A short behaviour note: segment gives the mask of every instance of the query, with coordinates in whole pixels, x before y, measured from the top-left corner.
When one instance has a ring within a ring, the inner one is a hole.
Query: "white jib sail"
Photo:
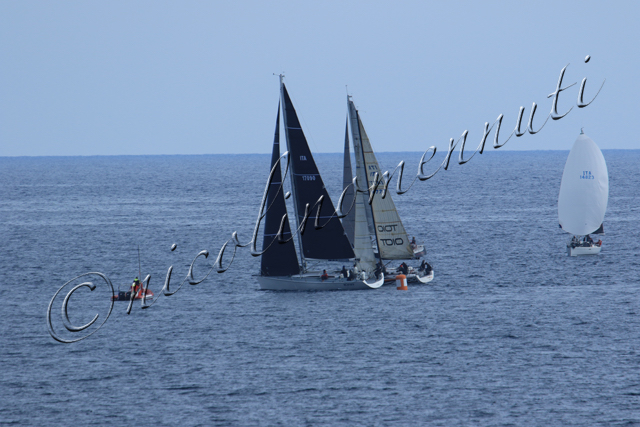
[[[380,184],[372,201],[373,222],[376,230],[378,249],[383,259],[413,259],[413,252],[406,232],[389,191],[383,200],[381,196],[384,185]],[[357,173],[361,172],[367,174],[367,181],[369,186],[373,184],[376,171],[381,180],[382,173],[368,137],[352,101],[349,100],[349,112],[356,162]],[[358,150],[362,149],[362,155]],[[357,175],[360,182],[360,175]]]
[[[580,134],[575,142],[567,159],[562,178],[558,202],[558,213],[560,225],[564,231],[576,235],[587,235],[597,230],[603,222],[608,202],[608,170],[603,156],[597,145],[586,135]]]

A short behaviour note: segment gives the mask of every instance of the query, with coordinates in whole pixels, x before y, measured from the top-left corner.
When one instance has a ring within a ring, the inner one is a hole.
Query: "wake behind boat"
[[[589,234],[604,234],[603,222],[608,200],[608,173],[606,163],[601,151],[595,143],[581,131],[573,146],[567,159],[563,173],[558,201],[559,226],[565,231],[574,235],[567,245],[568,256],[595,255],[600,252],[602,244],[600,240],[596,243]]]

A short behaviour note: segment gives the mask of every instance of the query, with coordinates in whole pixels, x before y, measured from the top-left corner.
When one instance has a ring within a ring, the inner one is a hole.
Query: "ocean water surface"
[[[242,242],[250,240],[269,169],[270,155],[152,156],[0,158],[0,234],[3,246],[0,262],[0,425],[145,425],[164,426],[187,425],[336,425],[531,426],[640,425],[640,173],[640,150],[604,150],[611,182],[602,253],[594,257],[568,258],[564,244],[571,238],[557,227],[557,197],[567,151],[488,152],[459,167],[456,163],[427,182],[418,182],[403,196],[392,195],[408,232],[426,245],[436,275],[432,284],[409,286],[409,291],[397,291],[393,285],[370,291],[332,292],[261,292],[255,277],[260,262],[241,247],[226,273],[213,273],[199,285],[185,284],[173,297],[160,296],[152,307],[143,310],[137,301],[128,316],[126,303],[117,302],[104,326],[87,339],[73,344],[59,344],[48,334],[46,313],[50,301],[60,286],[82,273],[100,272],[108,276],[116,289],[125,289],[138,274],[138,246],[142,276],[151,275],[150,288],[158,295],[169,266],[173,266],[171,290],[177,289],[197,254],[206,249],[212,254],[195,262],[194,277],[206,275],[220,248],[235,230]],[[69,315],[72,324],[83,325],[99,314],[98,324],[108,315],[110,289],[93,275],[96,291],[81,288],[70,298]],[[336,203],[342,180],[342,154],[320,154],[315,157],[330,194]],[[403,186],[409,186],[422,153],[379,153],[381,167],[391,169],[402,159],[407,163]],[[53,330],[68,338],[75,338],[61,324],[62,294],[52,308]],[[224,257],[225,266],[231,259],[231,250]]]

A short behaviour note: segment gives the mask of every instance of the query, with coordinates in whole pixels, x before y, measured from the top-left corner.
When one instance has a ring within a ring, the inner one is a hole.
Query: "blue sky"
[[[508,135],[514,127],[519,107],[525,107],[525,123],[533,101],[539,105],[534,126],[547,116],[560,71],[568,63],[564,84],[578,83],[561,94],[558,109],[562,113],[575,104],[581,79],[588,77],[585,98],[590,99],[606,77],[603,91],[589,107],[573,110],[563,119],[549,122],[540,133],[511,139],[501,150],[570,149],[581,128],[602,148],[640,149],[634,130],[640,84],[637,79],[640,2],[429,2],[415,1],[398,2],[350,1],[294,2],[135,1],[84,2],[0,1],[0,156],[270,153],[279,93],[277,73],[282,72],[313,152],[340,152],[343,146],[347,85],[376,151],[424,151],[432,144],[445,151],[449,140],[469,130],[468,148],[477,146],[485,123],[505,114],[501,134]]]

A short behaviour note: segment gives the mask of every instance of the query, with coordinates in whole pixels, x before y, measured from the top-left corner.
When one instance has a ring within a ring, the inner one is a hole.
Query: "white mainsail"
[[[358,265],[359,268],[370,273],[374,271],[376,267],[376,261],[371,242],[367,219],[365,210],[367,206],[367,194],[358,192],[356,196],[355,209],[354,247],[353,248]]]
[[[390,194],[387,192],[385,198],[381,198],[382,188],[382,183],[377,189],[371,205],[371,209],[379,253],[382,259],[410,259],[414,257],[413,251],[408,237]],[[356,162],[356,170],[359,184],[361,188],[365,186],[371,187],[374,182],[375,174],[378,173],[380,179],[382,174],[368,137],[353,102],[348,98],[349,115]],[[368,195],[360,193],[365,199],[368,205]]]
[[[360,269],[371,272],[376,268],[376,260],[372,245],[370,226],[373,222],[370,217],[371,208],[368,204],[368,193],[356,191],[355,208],[355,220],[353,250]],[[354,149],[356,160],[356,174],[358,187],[364,190],[367,186],[367,181],[364,168],[358,158],[361,157],[359,144],[354,143]]]
[[[579,236],[590,234],[597,230],[603,222],[608,202],[608,173],[606,163],[600,150],[593,140],[581,133],[576,140],[567,159],[563,173],[558,201],[558,213],[560,225],[564,231]]]

